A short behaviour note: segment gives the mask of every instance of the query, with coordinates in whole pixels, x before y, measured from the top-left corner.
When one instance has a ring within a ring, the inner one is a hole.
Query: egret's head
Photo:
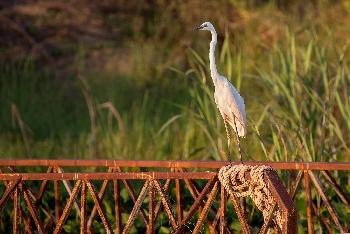
[[[215,31],[215,29],[213,25],[209,22],[205,22],[203,23],[199,26],[194,29],[198,30],[202,30]]]

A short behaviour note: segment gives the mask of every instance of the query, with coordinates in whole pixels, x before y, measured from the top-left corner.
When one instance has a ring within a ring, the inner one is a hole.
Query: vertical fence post
[[[82,182],[81,195],[81,211],[80,209],[81,215],[80,215],[81,217],[80,232],[81,234],[85,234],[87,231],[86,213],[86,182],[84,181]]]
[[[61,207],[60,200],[60,190],[58,182],[60,182],[57,180],[52,181],[54,182],[54,188],[55,204],[55,216],[56,220],[59,220],[60,218]],[[54,167],[54,173],[58,173],[57,167]]]
[[[19,211],[19,200],[18,191],[18,187],[16,187],[14,191],[13,198],[13,234],[18,234],[19,232],[18,227]]]
[[[308,232],[309,234],[313,234],[314,232],[313,220],[312,209],[312,203],[311,190],[310,183],[309,174],[307,170],[304,170],[304,185],[306,200],[306,205],[307,211],[306,209],[307,214]]]
[[[175,180],[176,194],[177,210],[178,219],[178,223],[181,223],[183,218],[182,204],[182,200],[181,187],[180,180],[178,179]]]
[[[227,206],[226,197],[226,193],[225,189],[223,185],[221,185],[221,193],[220,210],[220,234],[224,234],[225,233],[226,221],[226,210]]]
[[[155,225],[154,212],[155,208],[154,197],[154,189],[152,181],[150,184],[149,197],[149,213],[148,228],[147,233],[150,234],[154,234],[155,230]]]
[[[115,211],[116,225],[116,234],[121,234],[122,232],[121,212],[120,201],[120,192],[119,181],[117,180],[113,180],[114,192]]]

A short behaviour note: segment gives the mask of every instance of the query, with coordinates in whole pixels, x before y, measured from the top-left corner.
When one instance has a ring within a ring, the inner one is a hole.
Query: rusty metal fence
[[[208,231],[212,233],[230,233],[237,232],[250,233],[252,224],[247,221],[252,219],[250,207],[244,199],[240,200],[228,195],[219,182],[217,176],[218,169],[228,162],[199,161],[136,161],[102,160],[0,160],[0,189],[2,189],[0,204],[0,228],[3,232],[24,233],[78,233],[123,233],[136,232],[159,233],[163,230],[175,233],[198,233]],[[275,232],[294,233],[298,225],[311,233],[321,229],[330,233],[350,231],[350,220],[349,177],[350,163],[292,163],[246,162],[247,165],[268,165],[278,170],[279,178],[275,173],[263,175],[279,207],[285,210],[284,226],[281,230],[271,219],[258,221],[261,228],[259,233],[266,233],[269,227],[273,227]],[[298,205],[298,217],[291,200]],[[279,179],[283,179],[284,187]],[[73,223],[81,224],[73,227]],[[287,188],[288,193],[283,191]]]

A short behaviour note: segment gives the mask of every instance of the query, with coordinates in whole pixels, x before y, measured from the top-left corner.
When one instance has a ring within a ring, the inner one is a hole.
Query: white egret
[[[247,132],[246,127],[246,116],[244,100],[243,99],[233,85],[229,82],[227,78],[218,74],[215,62],[215,47],[217,43],[217,34],[213,25],[209,22],[205,22],[197,27],[196,30],[206,30],[211,32],[212,39],[210,43],[209,57],[210,65],[210,69],[211,75],[215,88],[214,96],[215,102],[224,121],[225,128],[227,136],[227,140],[229,153],[228,154],[230,161],[230,135],[227,123],[233,128],[236,134],[237,143],[239,148],[240,160],[242,163],[242,157],[240,144],[239,137],[245,137]]]

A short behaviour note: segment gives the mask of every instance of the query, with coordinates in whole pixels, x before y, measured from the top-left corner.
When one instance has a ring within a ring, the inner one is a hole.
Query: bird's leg
[[[236,138],[238,146],[240,158],[240,162],[243,163],[241,151],[240,142],[238,134],[238,130],[236,124],[236,118],[237,117],[233,116],[234,118],[234,122],[235,128]]]
[[[230,164],[232,161],[231,162],[230,148],[230,135],[229,130],[227,126],[226,118],[224,118],[224,124],[226,132],[227,137],[228,153],[228,157]]]

